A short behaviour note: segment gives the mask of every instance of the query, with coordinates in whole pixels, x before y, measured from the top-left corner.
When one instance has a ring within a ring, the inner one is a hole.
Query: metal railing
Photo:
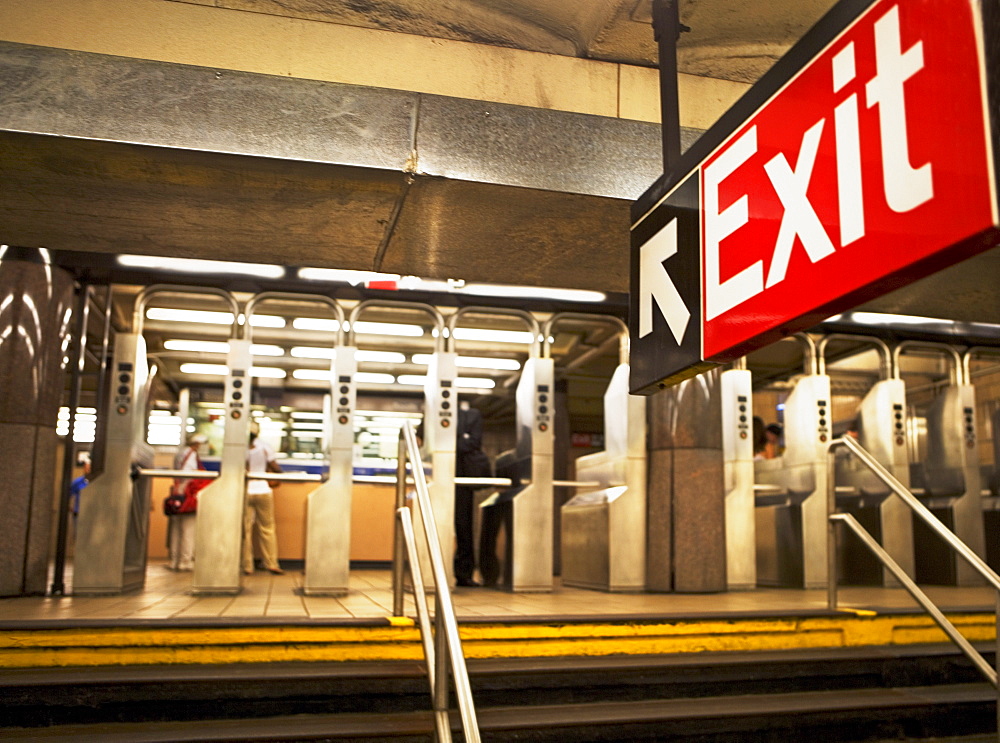
[[[962,651],[989,682],[999,691],[997,670],[992,667],[933,602],[851,514],[835,512],[835,449],[846,448],[853,454],[881,480],[936,534],[974,568],[997,593],[998,641],[997,657],[1000,662],[1000,577],[987,565],[985,561],[963,542],[861,445],[850,435],[831,441],[828,450],[829,463],[828,472],[828,609],[837,609],[837,523],[844,523],[875,555],[917,602],[926,610],[945,633]]]
[[[393,562],[393,616],[403,616],[403,577],[404,551],[408,561],[432,700],[437,742],[450,743],[451,733],[448,710],[449,688],[448,679],[450,670],[454,685],[465,741],[477,743],[481,740],[467,671],[442,553],[413,423],[407,421],[401,431],[397,458],[396,519]],[[435,594],[435,612],[432,629],[420,559],[407,500],[407,459],[410,463],[416,499],[432,572]]]

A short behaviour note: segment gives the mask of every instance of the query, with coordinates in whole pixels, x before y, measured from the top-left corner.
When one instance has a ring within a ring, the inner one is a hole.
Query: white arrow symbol
[[[663,262],[677,253],[677,221],[675,217],[640,248],[639,285],[639,337],[644,337],[653,331],[653,301],[655,301],[676,341],[680,345],[690,319],[691,314],[663,266]]]

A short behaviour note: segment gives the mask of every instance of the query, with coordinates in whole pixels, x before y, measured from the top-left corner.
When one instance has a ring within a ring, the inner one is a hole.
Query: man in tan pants
[[[265,569],[274,574],[283,574],[278,561],[277,543],[275,525],[273,492],[267,480],[248,477],[245,506],[242,553],[242,564],[243,572],[248,575],[254,573],[253,546],[253,532],[255,524],[259,540]],[[277,455],[271,447],[259,439],[256,427],[252,425],[250,437],[250,447],[246,454],[247,471],[253,473],[280,472],[282,468],[276,463]]]

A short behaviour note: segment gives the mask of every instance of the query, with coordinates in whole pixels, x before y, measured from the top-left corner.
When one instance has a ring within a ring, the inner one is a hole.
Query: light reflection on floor
[[[279,577],[263,571],[244,577],[243,591],[233,596],[193,596],[190,591],[191,573],[174,573],[161,561],[149,564],[144,590],[118,596],[94,597],[21,597],[0,599],[0,621],[61,621],[72,627],[75,620],[123,620],[254,619],[324,620],[382,618],[392,614],[391,573],[387,570],[352,570],[349,595],[341,597],[319,597],[302,595],[303,572],[291,569]],[[766,616],[793,613],[812,614],[826,610],[827,591],[763,588],[752,591],[709,594],[615,594],[564,587],[556,579],[552,593],[518,594],[487,588],[456,588],[453,593],[458,619],[554,617],[654,617],[673,618],[712,615],[739,615],[750,613]],[[903,588],[841,587],[839,607],[870,609],[919,609],[916,603]],[[986,587],[964,588],[929,586],[923,588],[945,611],[966,610],[993,612],[997,609],[994,592]],[[405,614],[415,615],[411,598],[407,596]],[[65,585],[72,587],[72,574],[68,571]]]

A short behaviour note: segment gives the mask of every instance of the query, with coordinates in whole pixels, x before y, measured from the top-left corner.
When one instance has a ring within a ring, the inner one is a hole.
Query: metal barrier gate
[[[825,354],[828,343],[839,340],[855,341],[875,347],[880,356],[880,380],[875,383],[863,398],[857,412],[858,440],[876,459],[904,484],[909,485],[909,468],[905,434],[905,385],[895,376],[892,355],[887,345],[878,338],[863,335],[831,334],[821,339],[819,347],[820,370],[825,371],[826,363]],[[911,513],[871,471],[849,458],[838,461],[838,481],[846,483],[836,493],[838,507],[845,512],[851,513],[877,537],[884,548],[903,569],[912,574],[914,567],[914,558]],[[871,555],[857,543],[847,542],[841,549],[842,577],[849,582],[895,585],[895,578],[888,570],[881,568]]]
[[[744,357],[720,375],[725,500],[724,504],[727,586],[729,590],[753,590],[757,584],[756,545],[756,524],[754,478],[752,380]]]
[[[604,395],[604,451],[580,457],[576,461],[576,479],[598,481],[597,489],[580,492],[561,507],[561,573],[563,584],[609,591],[643,591],[646,584],[646,496],[647,490],[646,397],[628,395],[628,331],[624,323],[613,317],[575,313],[559,313],[552,316],[543,327],[543,356],[549,357],[552,330],[560,321],[570,319],[602,320],[618,327],[620,339],[619,361]]]
[[[391,300],[367,300],[356,305],[350,314],[347,346],[356,351],[356,324],[362,313],[373,308],[403,309],[423,313],[431,318],[436,333],[434,350],[428,368],[424,389],[423,452],[430,457],[432,480],[428,486],[440,543],[450,550],[454,542],[454,513],[455,427],[458,408],[455,355],[444,350],[444,317],[433,307],[422,303]],[[431,569],[426,549],[421,549],[425,562],[421,567],[428,573]],[[451,560],[445,560],[449,585],[453,580]]]
[[[826,524],[826,446],[830,438],[829,406],[830,402],[830,379],[819,367],[816,345],[808,335],[798,334],[793,337],[805,345],[807,352],[806,375],[800,378],[785,403],[784,418],[785,452],[778,458],[754,462],[755,484],[771,486],[769,494],[756,497],[757,580],[758,584],[815,588],[825,587],[827,579],[826,548],[827,533]]]
[[[926,451],[921,461],[910,461],[910,488],[956,535],[959,539],[981,557],[985,557],[985,544],[980,473],[975,424],[975,390],[967,373],[967,364],[953,347],[943,344],[904,340],[893,349],[894,377],[901,378],[901,358],[905,350],[916,348],[938,351],[953,363],[949,382],[934,398],[926,412]],[[981,576],[969,563],[962,559],[920,521],[914,522],[915,560],[915,576],[918,582],[951,584],[963,586],[981,584]]]
[[[552,359],[540,356],[540,328],[532,314],[519,310],[469,306],[462,308],[449,317],[449,347],[454,350],[456,325],[464,314],[506,315],[521,319],[526,323],[533,338],[529,355],[522,370],[515,394],[516,408],[516,442],[515,454],[519,477],[531,480],[509,499],[510,515],[506,557],[510,568],[504,572],[504,585],[511,590],[521,592],[547,592],[552,591],[553,561],[553,451],[554,367]],[[502,492],[486,500],[480,507],[487,508],[499,505],[503,496]]]
[[[237,338],[239,311],[235,306],[233,332],[229,342],[222,406],[225,411],[223,445],[220,461],[219,476],[199,493],[195,538],[195,564],[191,590],[196,594],[223,593],[238,593],[242,588],[240,568],[244,513],[246,461],[249,428],[252,385],[251,371],[252,361],[250,337]],[[247,337],[250,320],[248,315],[244,320],[243,335]]]

